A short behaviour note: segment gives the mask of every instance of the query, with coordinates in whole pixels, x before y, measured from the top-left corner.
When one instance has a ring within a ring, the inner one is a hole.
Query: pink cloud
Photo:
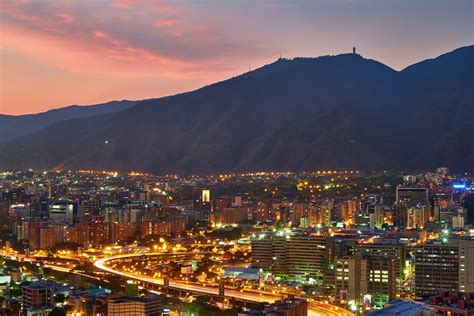
[[[1,79],[0,103],[8,104],[8,111],[0,108],[0,112],[21,113],[14,108],[21,105],[58,106],[74,102],[91,103],[116,98],[128,98],[155,97],[189,90],[236,74],[240,63],[246,65],[240,69],[247,69],[249,64],[245,61],[248,56],[262,58],[262,52],[257,44],[251,46],[250,50],[222,33],[222,20],[205,19],[191,7],[180,5],[169,5],[160,1],[81,2],[72,0],[67,2],[55,1],[36,2],[32,1],[6,1],[0,1],[2,39],[0,43],[0,55],[3,50],[18,57],[4,61],[13,66]],[[23,60],[30,62],[31,67],[22,67],[17,76],[17,71]],[[132,88],[130,82],[136,82]]]
[[[169,17],[160,17],[164,11],[153,11],[128,9],[127,16],[129,21],[126,25],[116,22],[124,15],[121,9],[103,10],[94,6],[87,7],[68,5],[62,3],[48,2],[39,6],[29,2],[21,3],[4,2],[1,9],[5,17],[0,22],[5,31],[3,44],[27,53],[40,62],[47,63],[51,66],[77,73],[85,73],[91,71],[95,73],[125,75],[141,75],[146,76],[159,73],[180,76],[210,75],[229,71],[228,57],[240,54],[243,48],[235,46],[217,32],[215,25],[189,20],[188,21]],[[120,1],[119,5],[134,8],[139,6],[156,9],[166,8],[166,16],[189,15],[182,7],[172,8],[161,2],[143,2],[137,1]],[[152,24],[157,32],[145,26]]]
[[[167,27],[173,26],[176,25],[177,21],[174,19],[160,19],[155,21],[154,25],[156,28]]]
[[[57,13],[56,16],[57,17],[64,23],[74,23],[76,20],[74,16],[68,13]]]
[[[128,9],[134,7],[134,6],[143,1],[133,0],[115,0],[114,2],[113,0],[112,6],[120,8],[124,8]]]

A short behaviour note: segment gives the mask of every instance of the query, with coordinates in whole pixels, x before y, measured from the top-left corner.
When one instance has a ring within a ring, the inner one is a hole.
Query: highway
[[[100,259],[94,262],[95,267],[103,271],[130,279],[157,285],[163,285],[163,279],[159,278],[140,276],[126,272],[116,270],[111,268],[105,264],[109,261],[134,257],[143,256],[143,254],[126,254]],[[271,303],[282,298],[281,296],[269,293],[258,293],[225,289],[225,296],[229,298],[234,298],[243,299],[250,302],[267,302]],[[309,306],[308,315],[315,316],[321,316],[325,315],[330,316],[353,316],[353,314],[346,310],[336,306],[315,301],[311,301]],[[214,295],[218,295],[218,288],[212,286],[208,286],[197,284],[193,284],[185,282],[173,280],[169,280],[169,286],[172,288],[197,293]],[[145,256],[162,255],[164,253],[149,253]]]

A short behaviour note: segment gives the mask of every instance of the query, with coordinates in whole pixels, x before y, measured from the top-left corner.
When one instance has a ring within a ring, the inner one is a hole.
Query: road
[[[25,255],[21,254],[16,254],[9,253],[5,251],[0,251],[0,257],[4,257],[8,259],[15,260],[15,261],[20,259],[25,261],[28,262],[42,262],[43,257],[39,257],[31,256],[27,258]],[[75,274],[83,276],[91,279],[95,279],[96,280],[101,281],[101,279],[93,276],[76,271],[72,271],[72,267],[66,267],[58,265],[54,265],[46,263],[47,264],[43,263],[43,267],[45,267],[53,270],[62,272]],[[66,258],[60,257],[63,259],[73,259],[71,258]]]
[[[100,259],[94,262],[95,267],[103,271],[130,279],[157,285],[163,285],[163,279],[159,278],[140,276],[126,272],[116,270],[111,268],[106,265],[108,261],[132,257],[143,256],[143,254],[139,254],[135,255],[131,254],[121,255]],[[267,302],[271,303],[282,298],[281,296],[268,293],[257,293],[227,289],[225,291],[225,296],[229,298],[235,298],[242,299],[253,302]],[[308,315],[315,316],[321,316],[325,315],[330,316],[353,316],[353,314],[346,310],[336,306],[316,301],[311,301],[308,311]],[[173,280],[169,280],[169,286],[176,289],[203,294],[218,295],[218,288],[211,286],[207,286],[199,284],[193,284],[185,282]],[[150,253],[146,256],[161,255],[163,253]]]

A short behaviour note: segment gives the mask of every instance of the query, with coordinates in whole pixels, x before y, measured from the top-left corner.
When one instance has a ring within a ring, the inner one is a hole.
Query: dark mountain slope
[[[117,112],[124,110],[138,103],[140,101],[132,101],[124,100],[122,101],[113,101],[101,104],[86,106],[82,106],[74,105],[62,108],[50,110],[42,113],[16,116],[8,115],[0,115],[0,142],[14,139],[37,131],[54,123],[77,118],[85,118]]]
[[[474,161],[455,159],[459,156],[470,156],[457,148],[462,144],[451,144],[449,139],[457,139],[458,127],[466,123],[468,119],[457,114],[472,112],[472,91],[466,82],[472,81],[474,72],[465,72],[473,55],[471,46],[397,72],[384,65],[354,54],[278,61],[246,74],[184,94],[158,99],[144,101],[126,110],[96,118],[61,122],[15,142],[3,144],[0,153],[0,167],[6,169],[31,167],[36,168],[141,170],[159,173],[199,173],[260,170],[309,170],[323,168],[355,168],[362,169],[403,168],[423,168],[427,161],[456,168],[472,168]],[[427,82],[431,74],[442,77],[444,64],[449,64],[449,70],[443,78]],[[456,151],[448,155],[442,150],[448,147]]]
[[[394,109],[406,119],[403,123],[411,129],[430,130],[428,142],[435,141],[447,131],[451,132],[459,127],[459,124],[469,118],[474,119],[474,45],[458,49],[434,59],[427,60],[408,67],[400,73],[401,77],[399,81],[400,103]],[[439,128],[431,128],[435,125]]]

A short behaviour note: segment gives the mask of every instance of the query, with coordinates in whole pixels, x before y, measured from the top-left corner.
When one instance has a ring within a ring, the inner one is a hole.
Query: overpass
[[[133,258],[133,257],[150,256],[177,255],[180,253],[172,254],[154,253],[148,253],[146,254],[127,254],[114,256],[100,259],[94,262],[95,267],[110,274],[119,276],[126,279],[134,280],[145,286],[145,288],[157,291],[163,290],[165,287],[163,278],[159,278],[143,276],[121,271],[109,267],[105,264],[110,261]],[[226,288],[224,292],[224,297],[233,301],[238,301],[246,303],[272,303],[282,298],[282,296],[262,291],[258,292],[252,292],[241,290],[230,289]],[[186,293],[194,295],[205,295],[213,297],[219,297],[219,290],[217,287],[176,280],[170,280],[166,288],[181,293]],[[342,316],[354,316],[350,312],[340,307],[316,301],[310,301],[309,306],[308,315],[317,316],[315,315]],[[181,253],[183,255],[200,254],[198,253]]]

